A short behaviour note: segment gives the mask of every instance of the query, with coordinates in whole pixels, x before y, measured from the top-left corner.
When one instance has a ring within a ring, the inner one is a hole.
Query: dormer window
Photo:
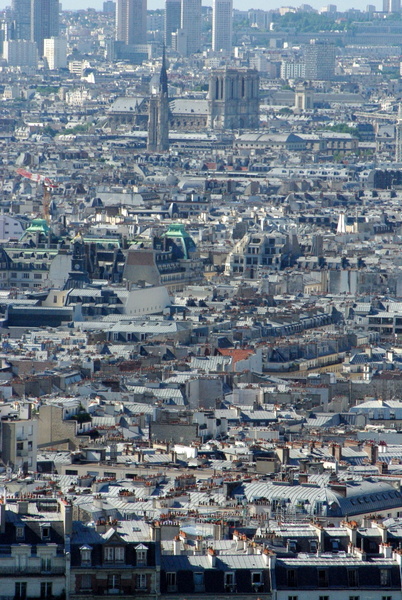
[[[140,545],[136,547],[136,562],[137,566],[146,566],[147,564],[147,555],[148,549],[145,545],[141,544]]]
[[[41,524],[41,536],[42,540],[49,540],[50,538],[50,533],[51,529],[50,527],[50,523],[45,523]]]
[[[80,547],[81,561],[81,565],[83,565],[90,566],[92,561],[92,547],[85,545]]]

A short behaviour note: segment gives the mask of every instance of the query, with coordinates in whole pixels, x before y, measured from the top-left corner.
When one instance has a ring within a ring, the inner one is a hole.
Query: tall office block
[[[401,9],[401,0],[383,0],[383,12],[390,13],[400,13]]]
[[[165,0],[165,8],[164,31],[164,40],[166,48],[172,48],[173,45],[172,34],[176,32],[180,29],[181,25],[181,0]]]
[[[232,21],[233,5],[232,0],[213,0],[212,40],[212,50],[216,52],[223,50],[230,53],[232,48]]]
[[[309,80],[333,80],[335,73],[335,66],[336,50],[334,45],[324,42],[320,42],[316,40],[311,40],[310,44],[306,46],[304,54],[305,68],[305,77]]]
[[[37,68],[38,64],[38,52],[36,43],[28,40],[11,40],[9,41],[5,41],[3,45],[3,57],[7,62],[8,66],[27,67],[32,67]]]
[[[15,39],[20,40],[31,40],[31,0],[12,0],[12,12],[13,18],[15,25]]]
[[[395,160],[398,164],[402,162],[402,105],[400,102],[398,110],[398,116],[396,126],[396,139],[395,156]]]
[[[183,30],[187,40],[186,47],[186,55],[189,56],[200,51],[201,51],[201,33],[202,21],[201,0],[182,0],[181,5],[181,29]]]
[[[108,15],[112,15],[115,16],[116,12],[116,3],[112,0],[105,0],[103,3],[103,13]]]
[[[53,37],[54,38],[46,39],[44,41],[44,56],[47,60],[48,66],[50,70],[55,70],[63,68],[67,68],[67,43],[65,39]]]
[[[31,40],[37,42],[39,56],[42,57],[44,50],[44,40],[53,37],[57,37],[59,33],[59,0],[31,0]]]
[[[146,23],[147,11],[147,0],[117,0],[116,15],[116,40],[121,41],[128,45],[138,45],[146,43],[147,21]]]

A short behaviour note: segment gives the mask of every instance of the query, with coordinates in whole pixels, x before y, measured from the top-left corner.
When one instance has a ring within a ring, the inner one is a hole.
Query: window
[[[328,587],[328,571],[325,569],[319,569],[318,572],[318,587]]]
[[[109,593],[115,593],[120,591],[120,575],[114,574],[109,574],[108,577],[108,589]]]
[[[297,596],[291,595],[293,596],[288,596],[288,600],[298,600],[298,596]]]
[[[392,600],[392,596],[382,596],[382,600]]]
[[[172,592],[176,591],[177,587],[176,580],[176,572],[167,572],[166,575],[167,590],[168,592]]]
[[[263,581],[262,576],[262,572],[258,572],[260,571],[256,572],[252,572],[251,575],[251,580],[252,586],[260,587],[262,585]]]
[[[23,540],[25,537],[25,527],[23,526],[17,526],[16,529],[16,538],[19,540]]]
[[[29,279],[29,273],[23,273],[23,278],[25,279]]]
[[[329,600],[329,596],[319,596],[319,600]]]
[[[349,600],[360,600],[360,597],[358,596],[349,596]]]
[[[42,274],[38,273],[40,274],[35,273],[34,275],[34,279],[42,279]]]
[[[124,562],[125,555],[124,551],[124,547],[105,547],[104,550],[104,558],[105,562],[113,563],[120,562]]]
[[[194,591],[197,592],[203,592],[205,588],[204,587],[204,573],[202,572],[196,572],[193,574],[194,582]]]
[[[380,585],[384,587],[386,587],[390,585],[390,570],[388,569],[380,569]]]
[[[349,587],[358,587],[358,573],[356,569],[349,569],[348,572],[348,583]]]
[[[289,587],[296,587],[297,583],[296,572],[294,569],[288,569],[287,572],[287,583]]]
[[[52,582],[41,582],[41,599],[46,598],[48,598],[52,596]]]
[[[91,561],[92,549],[90,546],[83,546],[80,548],[81,558],[81,565],[91,565]]]
[[[225,572],[224,575],[224,581],[225,589],[229,591],[234,591],[235,581],[235,573],[233,572]]]
[[[83,574],[82,576],[81,574],[80,590],[83,591],[87,591],[92,589],[92,576],[89,574]]]
[[[145,590],[147,587],[147,576],[145,573],[141,573],[136,575],[136,588],[140,590]]]
[[[137,566],[146,566],[147,564],[147,547],[141,544],[141,545],[136,547],[136,562]]]
[[[51,558],[49,557],[42,557],[41,562],[41,571],[43,571],[47,572],[51,571]]]
[[[42,526],[41,531],[43,540],[51,538],[50,537],[50,526]]]
[[[16,582],[15,585],[15,598],[17,598],[21,600],[25,600],[27,596],[27,582]]]

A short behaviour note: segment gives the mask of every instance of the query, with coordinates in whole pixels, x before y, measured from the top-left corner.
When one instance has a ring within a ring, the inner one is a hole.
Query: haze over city
[[[282,6],[298,6],[298,4],[278,4],[273,3],[268,6],[266,0],[253,0],[248,3],[243,2],[240,0],[233,0],[233,8],[240,10],[245,10],[253,8],[264,10],[270,10],[278,8]],[[102,0],[85,0],[83,3],[78,0],[64,0],[62,4],[63,10],[81,10],[87,8],[94,8],[101,11],[103,2]],[[161,9],[165,8],[162,0],[149,0],[148,5],[149,10]],[[352,8],[349,2],[340,0],[337,4],[339,11],[344,11]],[[352,7],[361,10],[365,10],[367,3],[362,1],[363,2],[356,2]],[[319,10],[324,4],[312,1],[314,2],[309,3],[312,7]],[[0,9],[4,8],[10,3],[5,0],[1,0],[0,5]],[[212,5],[212,0],[203,2],[206,5]]]

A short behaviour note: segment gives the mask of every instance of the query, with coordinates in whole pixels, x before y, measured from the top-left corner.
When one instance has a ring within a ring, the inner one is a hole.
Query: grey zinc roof
[[[200,571],[215,568],[221,570],[259,569],[263,569],[267,567],[265,559],[262,555],[224,555],[216,557],[216,567],[212,567],[211,561],[209,556],[161,555],[161,568],[166,571],[188,570],[193,571]]]
[[[170,110],[173,114],[185,114],[190,116],[193,115],[208,115],[208,100],[182,99],[176,99],[169,102],[169,106]]]

